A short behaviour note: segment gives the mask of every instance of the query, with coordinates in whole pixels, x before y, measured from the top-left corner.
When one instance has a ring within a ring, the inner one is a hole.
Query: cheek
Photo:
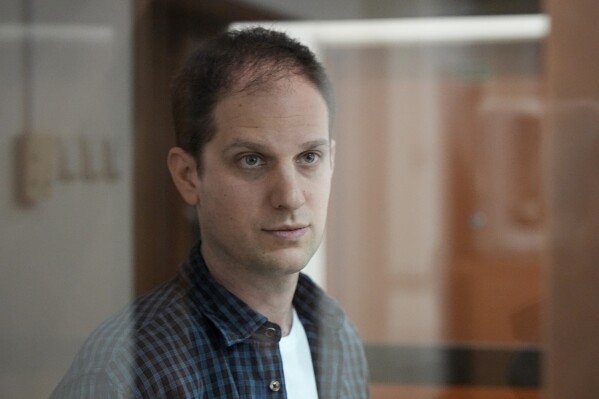
[[[315,185],[309,193],[307,193],[308,199],[311,204],[313,209],[317,212],[326,214],[326,210],[327,211],[330,192],[330,182],[327,180],[325,180],[319,184]]]
[[[206,197],[206,211],[210,212],[222,218],[229,220],[237,219],[238,220],[248,216],[257,206],[257,190],[254,190],[250,187],[238,184],[221,184]]]

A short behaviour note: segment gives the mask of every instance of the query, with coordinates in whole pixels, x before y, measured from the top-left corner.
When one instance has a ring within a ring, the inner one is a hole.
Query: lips
[[[292,240],[296,240],[300,238],[308,232],[309,226],[307,225],[282,225],[271,228],[264,229],[262,230],[273,236],[283,239]]]

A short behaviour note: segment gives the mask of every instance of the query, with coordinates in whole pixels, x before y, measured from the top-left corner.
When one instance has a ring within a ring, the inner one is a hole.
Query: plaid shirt
[[[278,345],[281,335],[279,326],[270,322],[262,315],[254,311],[214,280],[209,273],[196,245],[191,253],[189,262],[183,265],[179,274],[172,280],[151,293],[138,299],[121,312],[98,328],[89,338],[66,375],[50,398],[252,398],[286,398],[282,361]],[[310,347],[320,399],[363,399],[368,397],[367,367],[362,345],[353,326],[335,302],[327,296],[306,276],[301,273],[293,303],[306,332]]]

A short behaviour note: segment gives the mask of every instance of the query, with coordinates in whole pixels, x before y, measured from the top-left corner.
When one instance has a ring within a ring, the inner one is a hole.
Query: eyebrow
[[[305,149],[311,149],[323,146],[329,147],[330,145],[330,140],[328,139],[316,139],[318,140],[314,140],[306,142],[307,143],[302,144],[302,148]]]
[[[268,146],[257,142],[242,140],[236,140],[224,148],[223,153],[235,148],[242,148],[247,149],[258,152],[265,152],[268,150]],[[306,142],[301,145],[302,150],[306,150],[324,146],[330,147],[330,141],[327,139],[318,139]]]

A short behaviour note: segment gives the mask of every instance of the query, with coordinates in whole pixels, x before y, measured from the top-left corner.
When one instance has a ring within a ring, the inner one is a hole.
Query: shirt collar
[[[226,345],[230,346],[248,339],[261,327],[269,321],[265,316],[255,311],[216,281],[211,275],[200,252],[200,244],[198,241],[193,247],[190,252],[189,262],[183,266],[182,272],[185,279],[189,281],[191,299],[203,315],[208,318],[223,335]],[[326,295],[308,276],[300,273],[293,303],[300,319],[305,327],[332,328],[336,330],[340,328],[344,317],[340,308],[334,300]]]

